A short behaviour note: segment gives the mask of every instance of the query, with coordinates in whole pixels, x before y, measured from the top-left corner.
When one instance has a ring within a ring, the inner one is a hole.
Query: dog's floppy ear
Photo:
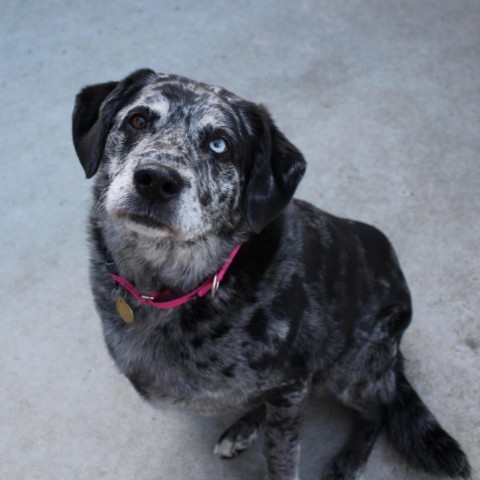
[[[152,70],[142,69],[133,73],[120,82],[110,82],[84,87],[76,97],[75,105],[72,117],[72,130],[74,147],[85,172],[87,178],[91,178],[97,171],[102,159],[108,133],[112,125],[116,113],[144,86],[155,78],[156,74]]]
[[[249,226],[254,232],[258,233],[282,211],[290,202],[306,168],[306,163],[302,154],[277,128],[264,106],[251,104],[247,108],[247,117],[254,132],[254,142],[252,154],[252,162],[249,175],[246,181],[243,197],[242,209]]]
[[[105,99],[117,86],[119,82],[109,82],[107,83],[99,84],[86,87],[77,95],[72,120],[72,127],[73,141],[76,152],[83,167],[87,178],[91,178],[96,172],[100,164],[109,128],[109,123],[105,116],[100,120],[100,107]]]

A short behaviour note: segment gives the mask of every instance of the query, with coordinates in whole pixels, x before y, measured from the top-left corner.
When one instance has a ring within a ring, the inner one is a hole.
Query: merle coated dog
[[[73,141],[87,178],[95,176],[91,217],[91,285],[109,351],[118,366],[144,398],[156,405],[172,405],[214,414],[236,410],[240,419],[220,437],[214,452],[222,459],[237,456],[253,442],[260,428],[265,428],[265,448],[269,480],[299,479],[299,433],[302,410],[310,391],[319,383],[358,416],[346,445],[324,469],[322,479],[359,479],[380,429],[384,426],[391,441],[413,467],[435,474],[469,478],[470,465],[457,443],[441,427],[406,379],[399,343],[412,315],[408,288],[389,240],[378,230],[363,223],[338,218],[292,197],[307,167],[301,152],[280,132],[263,106],[248,102],[226,90],[178,76],[159,74],[146,69],[134,72],[125,79],[86,87],[77,95],[73,118]]]

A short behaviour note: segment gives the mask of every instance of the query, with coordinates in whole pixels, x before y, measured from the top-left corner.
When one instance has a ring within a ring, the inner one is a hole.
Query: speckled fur
[[[301,153],[278,131],[265,108],[244,100],[223,89],[180,77],[140,70],[121,81],[86,87],[77,97],[73,118],[74,144],[88,178],[95,175],[90,223],[91,239],[91,283],[109,351],[120,369],[144,398],[157,406],[170,405],[215,415],[235,411],[244,416],[223,435],[214,450],[221,457],[234,457],[250,445],[264,425],[269,480],[299,479],[299,433],[301,412],[310,391],[320,384],[359,415],[346,446],[324,470],[323,479],[359,479],[382,424],[386,426],[391,440],[413,465],[430,472],[468,478],[468,462],[454,440],[444,432],[405,379],[399,343],[411,316],[410,295],[394,252],[385,236],[373,227],[332,216],[304,202],[291,199],[306,167]],[[143,305],[115,286],[105,268],[105,252],[112,257],[121,275],[146,293],[168,289],[180,295],[194,289],[220,267],[238,243],[244,243],[215,297],[196,298],[178,308],[162,310]],[[136,187],[134,173],[143,168],[170,173],[181,180],[182,188],[167,200],[143,196]],[[134,323],[124,323],[115,310],[114,297],[122,293],[134,310]],[[228,151],[219,155],[209,150],[208,142],[217,138],[226,139]],[[138,112],[148,120],[146,129],[132,129],[129,119]]]

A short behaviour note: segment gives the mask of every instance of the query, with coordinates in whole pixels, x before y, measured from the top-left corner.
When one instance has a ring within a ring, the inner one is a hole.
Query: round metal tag
[[[116,302],[116,308],[117,312],[122,319],[122,320],[128,324],[132,323],[134,319],[134,315],[133,311],[129,305],[126,301],[122,296],[118,296]]]

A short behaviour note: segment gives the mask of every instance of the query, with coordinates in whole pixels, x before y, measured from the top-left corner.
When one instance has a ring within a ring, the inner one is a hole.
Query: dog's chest
[[[170,404],[207,413],[216,413],[240,409],[254,397],[261,380],[249,364],[249,351],[245,347],[245,340],[237,330],[221,316],[215,316],[207,321],[197,321],[188,315],[184,318],[172,312],[164,313],[142,308],[135,312],[135,321],[131,324],[125,324],[113,310],[103,318],[106,325],[105,336],[107,344],[113,357],[121,371],[127,376],[138,391],[148,400],[157,405]]]

